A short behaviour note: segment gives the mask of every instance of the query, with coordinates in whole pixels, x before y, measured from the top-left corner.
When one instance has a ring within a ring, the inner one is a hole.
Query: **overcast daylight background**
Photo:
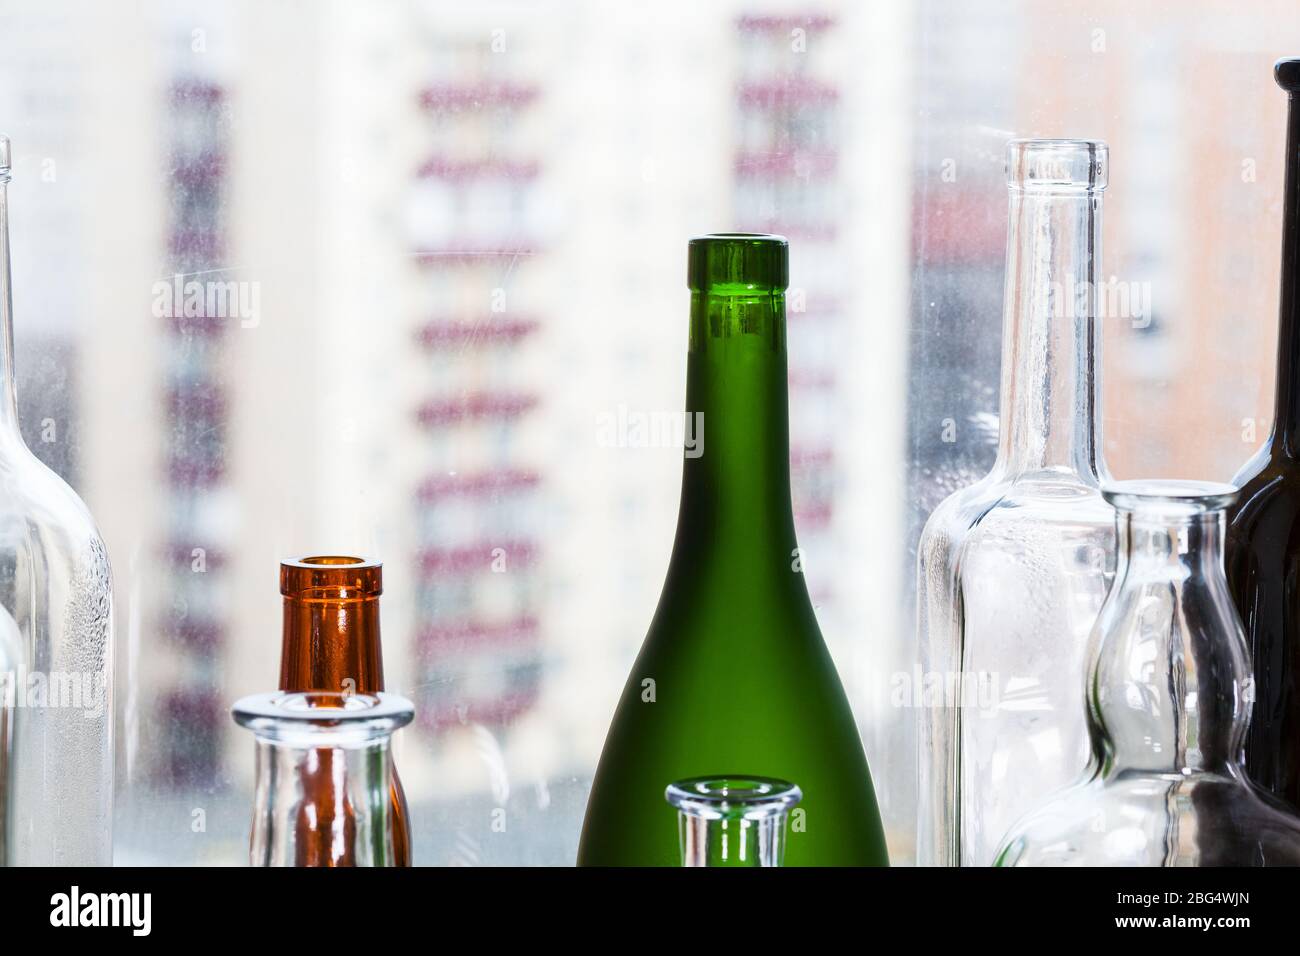
[[[677,413],[685,397],[685,242],[692,234],[735,229],[780,232],[791,240],[790,392],[796,519],[818,615],[856,710],[896,863],[910,862],[915,795],[912,711],[897,694],[911,672],[914,545],[928,509],[991,463],[996,426],[1006,194],[1001,158],[1014,136],[1102,137],[1112,145],[1104,274],[1149,290],[1150,315],[1105,328],[1105,449],[1115,475],[1228,478],[1267,432],[1275,332],[1285,98],[1270,76],[1274,59],[1300,51],[1300,11],[1290,2],[1031,3],[1027,0],[749,3],[441,2],[0,3],[0,129],[14,140],[11,222],[20,406],[30,444],[83,494],[106,536],[117,580],[118,720],[117,862],[239,864],[246,860],[253,742],[227,716],[233,699],[275,686],[280,638],[277,560],[310,552],[363,553],[385,561],[384,640],[389,687],[414,698],[419,717],[396,743],[421,864],[566,864],[573,861],[588,785],[617,695],[652,614],[672,540],[682,451],[607,439],[610,415]],[[157,308],[156,287],[176,276],[237,283],[244,310],[206,319]],[[44,419],[59,422],[56,441],[41,440]]]

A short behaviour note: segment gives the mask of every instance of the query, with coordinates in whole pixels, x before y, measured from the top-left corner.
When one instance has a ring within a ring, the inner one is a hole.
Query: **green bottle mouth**
[[[695,237],[688,242],[688,286],[693,291],[717,295],[752,295],[757,292],[785,291],[789,282],[788,243],[784,237],[775,235],[736,233],[721,233]]]

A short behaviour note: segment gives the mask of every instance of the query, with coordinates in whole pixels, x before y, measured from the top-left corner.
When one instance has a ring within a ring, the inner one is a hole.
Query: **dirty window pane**
[[[586,794],[612,708],[655,605],[674,530],[681,449],[606,441],[598,423],[624,412],[668,414],[682,409],[686,326],[685,239],[696,233],[738,229],[782,232],[791,239],[790,394],[795,513],[817,613],[858,715],[896,862],[911,859],[914,795],[912,609],[915,538],[930,507],[988,467],[996,440],[1005,208],[1003,145],[1012,136],[1101,137],[1112,144],[1104,268],[1135,292],[1132,315],[1105,328],[1105,448],[1115,474],[1229,477],[1267,431],[1274,346],[1284,99],[1271,83],[1271,61],[1298,46],[1300,19],[1286,2],[1260,2],[1248,16],[1209,2],[1067,8],[1024,2],[765,3],[471,4],[138,3],[131,17],[73,0],[34,5],[0,1],[0,127],[15,143],[11,222],[20,406],[27,442],[87,499],[111,548],[118,596],[118,861],[240,863],[246,854],[252,744],[227,716],[234,698],[274,687],[279,655],[278,558],[311,552],[365,553],[385,561],[384,638],[388,686],[415,699],[419,718],[396,745],[422,864],[563,864],[573,861]]]

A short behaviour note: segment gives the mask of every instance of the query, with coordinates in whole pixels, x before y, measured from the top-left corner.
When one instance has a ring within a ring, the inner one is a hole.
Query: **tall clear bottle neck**
[[[1089,708],[1094,757],[1107,775],[1128,770],[1175,775],[1203,772],[1230,774],[1240,765],[1249,717],[1250,673],[1248,653],[1241,625],[1229,596],[1223,568],[1225,509],[1236,496],[1231,487],[1198,483],[1175,483],[1200,495],[1151,497],[1174,483],[1145,483],[1140,493],[1128,491],[1135,483],[1124,482],[1108,488],[1104,495],[1116,506],[1120,557],[1115,584],[1099,617],[1101,640],[1089,683]]]
[[[1099,457],[1099,421],[1100,322],[1098,288],[1101,257],[1101,199],[1107,178],[1108,152],[1104,143],[1089,141],[1027,140],[1009,144],[1007,169],[1010,194],[1001,396],[1002,423],[997,466],[1005,477],[1047,471],[1071,473],[1095,485],[1105,473]]]
[[[10,144],[6,137],[0,135],[0,432],[17,434],[18,424],[15,381],[11,265],[7,204],[8,200],[7,190],[10,179]]]

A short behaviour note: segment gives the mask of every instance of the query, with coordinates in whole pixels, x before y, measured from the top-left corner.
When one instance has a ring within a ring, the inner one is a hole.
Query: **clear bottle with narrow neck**
[[[1115,548],[1112,514],[1101,497],[1099,384],[1101,319],[1096,292],[1101,263],[1101,200],[1108,169],[1108,147],[1096,141],[1022,140],[1008,144],[1009,223],[1003,330],[1000,443],[990,474],[943,501],[926,522],[918,551],[918,617],[920,734],[917,854],[921,865],[990,865],[1005,829],[1041,798],[1073,779],[1087,753],[1086,732],[1078,702],[1089,634],[1114,570]],[[941,423],[935,422],[934,441],[941,441]]]
[[[691,297],[686,406],[695,441],[686,451],[676,537],[660,601],[613,718],[589,797],[579,852],[580,865],[680,865],[678,831],[663,805],[665,784],[739,766],[761,776],[798,781],[803,793],[799,819],[791,823],[786,865],[883,865],[888,861],[873,789],[856,724],[816,621],[797,552],[790,496],[785,303],[789,259],[784,238],[759,235],[711,235],[690,241],[688,275]]]
[[[665,799],[677,811],[682,867],[779,867],[783,865],[789,813],[801,799],[801,789],[788,781],[740,776],[712,776],[673,783],[665,790]]]
[[[1276,384],[1273,424],[1268,440],[1232,479],[1242,492],[1228,514],[1226,566],[1230,589],[1245,626],[1253,661],[1256,701],[1246,751],[1247,766],[1254,781],[1290,805],[1300,808],[1300,547],[1295,546],[1300,532],[1300,57],[1277,62],[1274,76],[1288,97]]]
[[[5,798],[9,817],[7,863],[18,865],[109,865],[112,861],[113,752],[111,574],[105,546],[86,507],[72,489],[32,454],[21,437],[16,406],[7,193],[11,167],[9,141],[0,135],[0,488],[0,645],[17,646],[19,659],[13,691],[10,791]]]
[[[279,692],[245,697],[232,707],[234,720],[254,733],[256,770],[249,864],[261,867],[384,867],[404,865],[398,857],[404,822],[396,818],[392,794],[395,780],[390,743],[392,733],[409,723],[415,714],[409,701],[395,695],[330,692],[289,693]]]
[[[316,555],[281,562],[280,587],[284,605],[280,684],[281,691],[373,695],[384,691],[379,601],[382,591],[382,563],[359,557],[339,555]],[[392,866],[411,866],[411,844],[408,807],[400,780],[394,768],[389,786],[394,840]],[[305,783],[323,787],[321,799],[326,799],[337,755],[327,748],[320,753],[316,774],[302,777]],[[306,847],[312,839],[327,839],[328,834],[304,834],[298,843]],[[328,858],[331,850],[323,845],[316,852],[317,858]]]
[[[1267,804],[1247,781],[1242,761],[1252,694],[1248,649],[1223,570],[1225,510],[1237,496],[1233,486],[1201,482],[1129,481],[1110,485],[1103,494],[1115,509],[1121,555],[1116,580],[1097,619],[1085,696],[1079,693],[1079,710],[1086,713],[1091,753],[1080,783],[1055,795],[1010,830],[996,859],[999,866],[1086,865],[1119,866],[1300,866],[1300,820]]]

